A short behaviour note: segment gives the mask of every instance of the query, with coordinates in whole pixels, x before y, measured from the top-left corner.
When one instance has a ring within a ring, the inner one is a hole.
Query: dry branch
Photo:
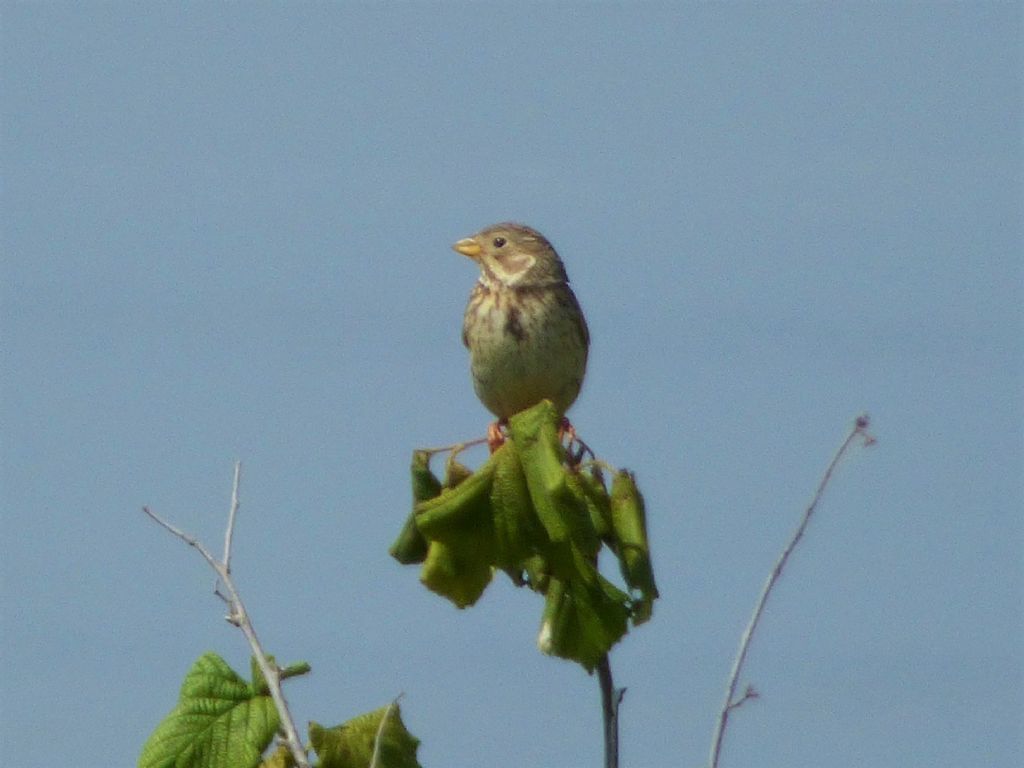
[[[869,417],[864,413],[855,420],[854,426],[834,455],[823,475],[812,500],[805,510],[799,525],[774,565],[764,584],[747,627],[742,636],[729,678],[724,700],[716,722],[709,759],[709,768],[718,768],[725,731],[731,713],[747,701],[758,696],[757,692],[749,685],[741,696],[737,697],[736,692],[740,677],[752,640],[764,611],[767,601],[791,554],[802,538],[824,492],[830,481],[835,470],[855,440],[861,436],[864,447],[873,444],[876,440],[867,432]]]

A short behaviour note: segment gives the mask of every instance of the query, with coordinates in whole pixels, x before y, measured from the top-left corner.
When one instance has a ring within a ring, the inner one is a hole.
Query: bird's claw
[[[506,437],[502,429],[505,423],[505,419],[493,422],[489,425],[487,433],[487,443],[491,454],[498,450],[505,441]]]

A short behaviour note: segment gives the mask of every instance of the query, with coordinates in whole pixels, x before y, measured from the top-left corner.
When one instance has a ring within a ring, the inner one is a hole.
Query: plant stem
[[[604,740],[605,768],[618,768],[619,763],[618,744],[618,711],[625,689],[615,689],[608,654],[604,654],[598,662],[597,669],[602,701],[602,711],[604,731]]]

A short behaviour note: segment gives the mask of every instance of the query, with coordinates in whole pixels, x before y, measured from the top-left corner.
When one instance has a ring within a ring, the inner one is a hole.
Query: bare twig
[[[619,761],[618,742],[618,709],[625,692],[624,688],[615,689],[608,654],[604,654],[599,660],[597,666],[598,678],[601,691],[604,732],[604,740],[605,768],[618,768]]]
[[[836,468],[856,438],[862,437],[864,447],[872,444],[876,441],[867,431],[870,421],[866,413],[856,418],[854,426],[833,457],[822,477],[812,501],[806,509],[798,527],[776,562],[765,582],[749,622],[742,636],[729,678],[726,692],[713,735],[709,761],[710,768],[718,768],[725,730],[731,712],[750,699],[759,697],[757,693],[750,685],[741,697],[736,698],[736,690],[744,662],[769,596],[780,576],[791,554],[802,538],[822,496]]]
[[[229,622],[240,628],[248,641],[257,664],[267,683],[269,692],[279,714],[287,745],[298,768],[309,768],[309,762],[281,687],[281,670],[275,663],[271,663],[261,645],[242,600],[231,578],[229,563],[234,523],[238,505],[238,488],[240,477],[240,463],[236,463],[235,468],[231,506],[225,540],[224,562],[216,560],[200,541],[164,520],[146,506],[142,510],[154,521],[190,546],[196,549],[215,572],[227,591],[227,596],[217,592],[229,605],[229,614],[226,618]]]
[[[749,700],[755,699],[759,698],[759,693],[750,685],[748,685],[745,690],[742,696],[728,705],[729,710],[736,710]]]
[[[419,450],[432,456],[438,453],[451,452],[455,455],[470,447],[487,443],[489,438],[485,437],[463,442],[453,444],[446,446],[419,449]]]
[[[142,509],[150,518],[190,546],[196,549],[212,568],[216,571],[220,564],[197,539],[185,533],[176,527],[162,519],[155,513],[151,511],[148,507],[144,506]]]
[[[227,572],[230,573],[230,564],[235,520],[239,505],[239,497],[238,493],[240,481],[241,461],[235,461],[231,501],[225,535],[225,542],[223,559],[222,561]]]

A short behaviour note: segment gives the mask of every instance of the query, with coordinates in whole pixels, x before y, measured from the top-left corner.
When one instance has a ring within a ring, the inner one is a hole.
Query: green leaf
[[[625,470],[618,472],[612,482],[611,507],[613,533],[617,546],[621,571],[629,589],[640,591],[640,597],[634,602],[633,623],[640,624],[650,619],[654,600],[658,597],[650,557],[646,526],[646,518],[644,500],[631,473]]]
[[[475,603],[492,579],[494,562],[496,558],[496,546],[493,517],[490,506],[490,490],[495,470],[495,463],[490,461],[455,487],[444,489],[439,496],[415,505],[416,525],[429,541],[428,551],[420,577],[425,586],[450,600],[460,609]]]
[[[428,547],[427,541],[417,527],[414,513],[410,513],[405,522],[398,536],[389,549],[389,554],[403,565],[415,564],[423,562],[426,556]]]
[[[299,663],[292,664],[280,669],[280,679],[283,681],[290,678],[307,674],[311,671],[311,666],[306,662],[297,662]]]
[[[380,739],[377,768],[422,768],[415,757],[420,741],[408,732],[402,721],[399,706],[396,703],[356,717],[341,725],[328,728],[313,722],[309,726],[310,741],[319,758],[318,768],[369,768],[372,762],[378,735]]]
[[[389,550],[389,554],[403,564],[411,564],[423,562],[427,553],[427,541],[418,528],[413,511],[408,517],[396,540]],[[430,455],[427,451],[414,451],[411,467],[411,475],[414,504],[433,498],[440,494],[442,488],[439,480],[434,476],[429,467]]]
[[[257,661],[254,655],[250,660],[251,687],[256,694],[264,696],[269,695],[269,687]],[[278,669],[281,681],[306,674],[311,670],[311,666],[306,662],[300,662]],[[268,662],[272,665],[277,664],[274,655],[267,655]]]
[[[431,454],[426,451],[420,450],[414,452],[410,470],[411,476],[414,502],[419,502],[435,497],[441,492],[441,483],[430,469],[429,465]]]
[[[612,527],[610,498],[603,479],[601,471],[596,467],[590,467],[574,472],[570,471],[567,475],[567,480],[570,490],[585,502],[591,523],[598,538],[607,542],[612,541]]]
[[[287,747],[282,745],[280,746],[259,764],[259,768],[295,768],[296,764],[291,752]]]
[[[515,582],[546,596],[538,644],[544,652],[575,660],[590,670],[627,631],[630,617],[635,625],[648,619],[657,594],[650,565],[642,500],[631,474],[617,473],[610,494],[598,463],[569,467],[560,435],[561,418],[549,401],[510,417],[507,440],[475,473],[450,457],[442,484],[428,471],[426,458],[414,453],[414,472],[427,473],[419,486],[414,479],[414,527],[424,538],[427,547],[421,577],[424,584],[462,608],[476,603],[499,568]],[[598,556],[603,543],[618,557],[630,595],[609,582],[598,570]],[[429,493],[416,494],[416,487],[429,488]]]
[[[429,539],[433,540],[454,527],[471,528],[481,522],[480,517],[489,513],[489,494],[495,468],[494,461],[488,461],[480,469],[452,488],[446,488],[436,497],[415,504],[414,510],[417,527]]]
[[[460,534],[445,541],[432,541],[420,577],[421,582],[431,590],[448,599],[461,609],[473,605],[480,597],[492,579],[493,569],[487,554],[475,550],[473,536]]]
[[[551,577],[550,568],[545,558],[538,554],[525,559],[514,572],[513,581],[519,583],[516,576],[521,580],[525,572],[526,582],[532,590],[541,594],[546,594]]]
[[[559,415],[547,401],[510,419],[509,434],[519,451],[529,492],[538,516],[550,539],[541,549],[545,569],[550,576],[538,645],[544,652],[577,661],[589,670],[627,632],[628,596],[601,576],[596,566],[600,543],[596,522],[608,527],[604,507],[607,494],[597,476],[571,472],[565,465],[565,453],[558,438]]]
[[[548,539],[535,511],[515,444],[507,440],[491,457],[495,470],[490,496],[491,508],[494,523],[496,552],[495,565],[513,573],[523,571],[523,562],[547,544]],[[521,576],[512,579],[521,584]]]
[[[279,716],[269,696],[259,692],[261,678],[250,684],[237,675],[222,658],[213,653],[206,653],[197,660],[187,674],[181,688],[178,704],[153,732],[144,746],[138,762],[139,768],[253,768],[259,764],[262,754],[273,738],[279,724]]]
[[[565,452],[558,439],[557,427],[560,419],[550,401],[544,400],[536,406],[510,417],[508,428],[510,438],[517,448],[534,505],[552,541],[567,541],[570,535],[568,527],[561,524],[557,509],[557,503],[567,492],[564,466]]]
[[[444,488],[454,488],[473,474],[471,469],[457,460],[453,453],[446,462]]]
[[[578,578],[568,581],[552,578],[547,592],[538,645],[542,652],[577,661],[591,672],[597,663],[626,632],[629,609],[625,606],[629,597],[593,570],[593,579]],[[590,565],[583,562],[578,564],[581,572]]]
[[[518,450],[532,501],[538,517],[552,542],[571,542],[584,553],[596,557],[600,544],[585,503],[569,486],[569,472],[564,466],[565,452],[558,438],[558,429],[561,419],[549,401],[545,400],[536,406],[512,417],[509,422],[509,433]]]

